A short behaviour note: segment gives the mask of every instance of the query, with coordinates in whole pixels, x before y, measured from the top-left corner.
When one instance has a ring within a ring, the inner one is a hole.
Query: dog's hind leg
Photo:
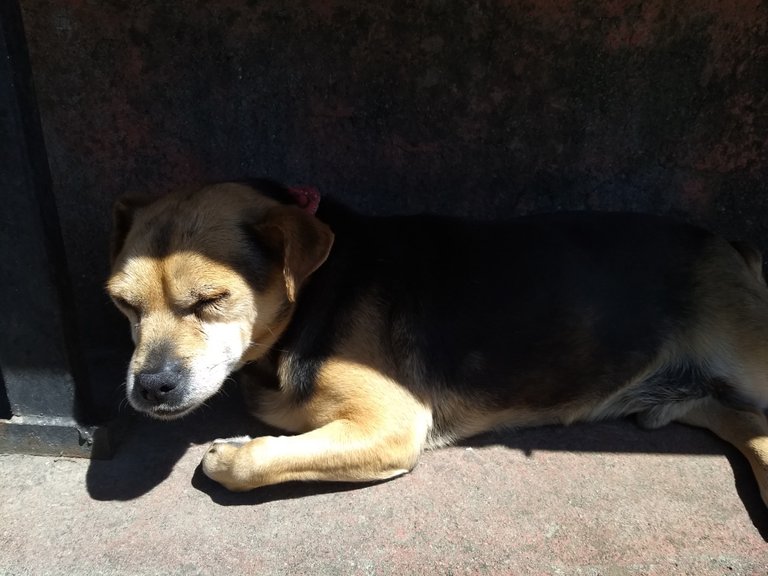
[[[763,501],[768,507],[768,421],[764,413],[758,410],[743,410],[727,407],[711,397],[692,404],[692,408],[684,415],[676,417],[677,421],[690,425],[708,429],[724,440],[732,444],[744,454],[751,466],[758,484]]]
[[[290,481],[373,481],[391,478],[410,471],[415,465],[425,443],[431,422],[431,411],[396,383],[369,367],[349,362],[331,361],[322,368],[314,394],[306,403],[295,406],[291,421],[306,423],[307,432],[293,436],[272,436],[256,438],[246,443],[221,441],[213,444],[203,458],[202,466],[206,475],[233,491],[245,491],[262,486]]]
[[[679,422],[708,429],[740,450],[749,461],[759,486],[763,501],[768,507],[768,422],[764,411],[768,408],[768,357],[765,350],[768,345],[768,293],[762,271],[762,258],[759,251],[747,244],[737,242],[713,244],[703,265],[699,265],[695,298],[697,320],[685,341],[686,349],[695,359],[701,373],[707,379],[707,397],[690,402],[685,410],[674,414],[673,418]]]

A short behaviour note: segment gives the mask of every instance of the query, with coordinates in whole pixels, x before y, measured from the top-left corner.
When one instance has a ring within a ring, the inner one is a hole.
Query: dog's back
[[[703,358],[697,340],[702,330],[712,331],[717,309],[761,305],[764,297],[743,258],[723,240],[699,228],[652,216],[620,214],[570,214],[527,217],[504,223],[476,223],[433,217],[366,218],[335,209],[321,215],[337,234],[332,256],[304,288],[293,324],[280,345],[297,351],[295,358],[312,358],[315,366],[337,354],[364,362],[379,361],[381,370],[428,402],[435,412],[433,444],[502,424],[515,425],[615,416],[708,396],[716,385],[724,396],[742,397],[729,382],[733,375],[717,373],[716,364],[730,364],[730,359]],[[314,374],[297,359],[289,380],[299,396],[311,394]],[[752,318],[747,327],[717,325],[718,351],[740,332],[759,328],[759,318]],[[740,292],[747,287],[752,291],[749,298]],[[714,276],[732,279],[721,284]],[[376,333],[375,343],[364,336]]]

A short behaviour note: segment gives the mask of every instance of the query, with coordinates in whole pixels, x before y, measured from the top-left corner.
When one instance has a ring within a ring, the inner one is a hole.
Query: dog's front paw
[[[202,468],[205,475],[232,491],[245,491],[254,487],[249,484],[249,468],[248,463],[243,461],[248,459],[249,455],[246,446],[251,440],[248,436],[235,438],[215,440],[208,449],[202,460]]]

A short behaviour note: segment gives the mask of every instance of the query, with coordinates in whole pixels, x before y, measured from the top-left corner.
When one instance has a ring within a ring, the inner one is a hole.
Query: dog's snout
[[[135,384],[139,393],[144,400],[153,404],[160,404],[167,401],[172,392],[181,384],[182,376],[181,368],[176,364],[172,364],[163,367],[159,370],[155,371],[144,371],[140,372],[135,375]]]

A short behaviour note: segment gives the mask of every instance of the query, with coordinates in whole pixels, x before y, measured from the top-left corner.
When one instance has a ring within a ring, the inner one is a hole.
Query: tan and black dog
[[[495,428],[561,423],[636,415],[640,424],[654,428],[674,420],[709,429],[741,450],[753,468],[764,500],[768,503],[768,369],[768,290],[762,277],[760,253],[744,244],[729,242],[696,227],[653,216],[597,213],[531,216],[500,223],[482,223],[426,216],[365,217],[325,199],[316,216],[295,205],[290,190],[268,181],[214,185],[192,192],[177,192],[151,202],[122,200],[116,207],[110,296],[130,321],[136,348],[127,373],[127,398],[137,410],[158,418],[174,418],[189,413],[218,391],[227,376],[250,362],[259,366],[263,377],[248,399],[258,419],[296,435],[215,441],[202,460],[205,474],[232,490],[245,490],[291,480],[366,481],[393,477],[413,469],[422,451]]]

